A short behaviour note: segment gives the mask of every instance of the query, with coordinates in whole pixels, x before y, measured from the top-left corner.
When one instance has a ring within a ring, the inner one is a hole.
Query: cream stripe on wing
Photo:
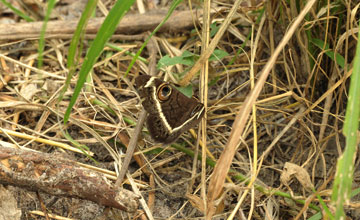
[[[156,95],[156,90],[155,86],[152,86],[153,91],[152,93],[152,97],[156,104],[156,106],[155,104],[157,110],[159,114],[159,116],[162,120],[166,128],[168,129],[169,133],[172,133],[173,131],[166,118],[162,111],[161,105],[159,101],[157,100]],[[152,77],[148,82],[147,84],[146,82],[145,88],[146,86],[150,87],[149,82],[152,84],[152,82],[155,78],[156,77]]]
[[[179,130],[189,122],[193,120],[195,117],[199,118],[199,117],[204,110],[205,107],[204,107],[200,110],[202,111],[200,111],[192,117],[190,118],[181,125],[177,127],[172,129],[172,132],[169,133],[171,133],[176,131]]]
[[[145,85],[144,88],[151,87],[153,85],[153,81],[154,81],[156,77],[151,77]]]

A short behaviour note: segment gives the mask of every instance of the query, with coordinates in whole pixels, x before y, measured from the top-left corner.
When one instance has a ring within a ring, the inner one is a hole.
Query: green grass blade
[[[43,64],[43,53],[45,45],[45,33],[47,25],[48,22],[52,11],[56,3],[56,0],[49,0],[47,6],[47,10],[44,19],[40,35],[38,51],[38,67],[40,70]]]
[[[68,122],[69,116],[79,94],[88,74],[92,68],[103,49],[106,43],[115,31],[118,24],[121,19],[130,8],[134,2],[134,0],[122,1],[118,0],[110,11],[108,15],[105,19],[98,32],[92,44],[89,49],[79,73],[79,78],[75,87],[74,92],[64,116],[64,123]]]
[[[321,216],[324,212],[325,215],[326,213],[326,217],[331,219],[332,220],[334,219],[334,217],[329,209],[327,205],[323,200],[319,194],[317,193],[316,197],[317,197],[321,206],[323,211],[322,212],[321,214],[320,212]],[[314,193],[316,193],[315,190]]]
[[[89,0],[87,3],[85,8],[81,16],[77,25],[77,27],[73,36],[69,47],[69,51],[67,59],[67,66],[69,69],[73,68],[76,62],[75,61],[75,56],[77,52],[77,48],[79,47],[80,40],[85,33],[85,29],[87,25],[88,21],[91,17],[97,5],[98,1],[99,0]]]
[[[354,66],[350,84],[349,95],[345,117],[345,120],[343,132],[346,138],[346,144],[345,149],[343,153],[338,160],[336,176],[334,181],[333,188],[332,200],[334,203],[336,208],[335,215],[335,219],[345,219],[344,204],[350,201],[350,196],[352,189],[354,166],[356,155],[358,140],[358,135],[360,112],[360,43],[357,41],[357,45],[356,54],[354,60]],[[358,36],[360,37],[360,31]]]
[[[62,100],[64,94],[67,90],[70,84],[71,79],[75,71],[75,67],[77,62],[76,57],[75,57],[78,51],[79,56],[81,54],[79,44],[83,41],[80,39],[82,39],[85,33],[85,29],[88,22],[95,9],[98,2],[98,0],[89,0],[81,16],[77,25],[77,27],[71,41],[67,58],[67,67],[69,70],[69,72],[66,79],[65,84],[59,96],[59,100]]]
[[[63,133],[65,138],[71,142],[73,146],[77,147],[78,149],[82,151],[83,154],[97,164],[99,163],[87,153],[90,149],[86,146],[87,145],[81,144],[72,138],[70,134],[67,132],[65,132]]]
[[[107,44],[106,42],[106,46],[107,46],[115,50],[120,51],[124,51],[124,49],[120,47],[119,47],[116,45],[108,42]],[[125,51],[124,54],[133,57],[137,56],[136,55],[136,54],[129,51]],[[148,64],[148,62],[146,58],[142,57],[138,57],[138,59],[142,62],[146,64]]]
[[[357,189],[352,190],[350,197],[352,198],[353,197],[359,194],[360,194],[360,188],[355,188]]]
[[[28,22],[33,22],[34,20],[30,17],[18,9],[12,6],[13,5],[5,0],[0,0],[3,4],[11,10],[17,15],[19,16]]]
[[[319,212],[309,218],[307,219],[310,220],[318,220],[322,219],[322,214],[323,213]]]

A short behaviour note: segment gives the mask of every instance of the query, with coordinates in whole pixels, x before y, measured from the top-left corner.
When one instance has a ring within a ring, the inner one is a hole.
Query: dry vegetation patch
[[[42,26],[46,4],[37,2],[9,1],[16,7],[32,18],[34,22],[27,22],[7,6],[0,4],[0,182],[7,187],[0,187],[0,194],[10,196],[9,203],[14,217],[21,211],[21,219],[41,219],[36,211],[76,219],[168,219],[197,219],[207,215],[219,220],[231,217],[238,219],[306,219],[320,219],[323,207],[316,196],[319,195],[332,212],[331,195],[337,160],[344,150],[345,142],[342,132],[347,101],[347,92],[357,40],[359,14],[357,1],[319,1],[309,8],[305,17],[299,19],[306,8],[306,1],[244,1],[232,13],[231,9],[239,1],[211,1],[208,13],[205,7],[208,2],[183,2],[145,48],[126,77],[125,73],[133,57],[153,29],[162,21],[172,3],[165,1],[138,1],[123,19],[95,64],[71,112],[70,120],[65,126],[62,121],[78,78],[77,73],[72,76],[69,87],[60,103],[58,97],[68,74],[67,59],[71,38],[87,1],[67,1],[56,3],[46,30],[42,68],[38,67],[39,34]],[[116,179],[120,152],[125,152],[133,135],[142,105],[133,84],[137,76],[156,72],[156,76],[176,84],[189,85],[187,92],[192,91],[206,107],[205,119],[195,129],[184,133],[174,144],[165,146],[153,142],[144,128],[137,144],[137,149],[129,168],[132,177],[123,182],[124,194],[129,193],[125,206],[135,212],[119,211],[112,187]],[[99,1],[94,17],[89,19],[75,70],[79,70],[98,30],[108,12],[115,3],[111,1]],[[359,196],[355,195],[345,207],[349,218],[359,219]],[[359,188],[359,160],[356,156],[353,189]],[[71,180],[82,178],[71,183],[55,177],[66,173]],[[91,192],[92,188],[105,191],[101,196]],[[203,35],[202,28],[209,26],[209,36]],[[223,34],[217,34],[228,20]],[[138,202],[140,193],[147,203]],[[269,68],[268,76],[261,79],[262,74],[267,74],[265,68]],[[283,46],[277,55],[276,50],[282,42]],[[204,163],[200,158],[204,156],[208,158]],[[11,194],[18,201],[15,206]],[[241,119],[240,113],[249,115]],[[146,217],[145,210],[152,215]],[[294,26],[294,34],[289,34]]]

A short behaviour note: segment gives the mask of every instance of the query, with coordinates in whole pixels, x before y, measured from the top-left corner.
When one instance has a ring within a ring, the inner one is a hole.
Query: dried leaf
[[[283,171],[280,178],[281,182],[285,185],[289,185],[288,184],[294,175],[296,178],[300,183],[306,190],[311,191],[314,187],[310,179],[310,177],[307,171],[302,167],[292,163],[290,163],[286,162]]]

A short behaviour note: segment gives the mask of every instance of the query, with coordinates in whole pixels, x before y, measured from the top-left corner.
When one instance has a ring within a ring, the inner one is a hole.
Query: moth
[[[154,77],[147,75],[140,75],[135,80],[135,85],[141,99],[142,105],[147,112],[148,113],[146,121],[146,125],[153,140],[161,143],[168,144],[173,142],[184,132],[199,123],[204,114],[205,109],[203,104],[199,102],[196,98],[190,98],[181,93],[173,86],[169,83]]]

